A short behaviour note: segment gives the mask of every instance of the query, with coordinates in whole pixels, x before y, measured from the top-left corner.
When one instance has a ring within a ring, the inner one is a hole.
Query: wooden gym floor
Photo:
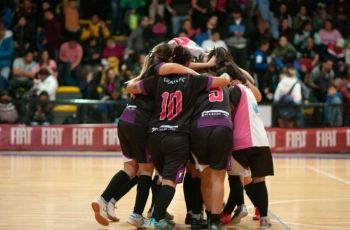
[[[116,212],[121,219],[120,223],[112,223],[107,227],[101,226],[95,222],[94,216],[90,205],[92,200],[101,193],[111,178],[122,166],[122,160],[120,153],[80,152],[0,152],[0,229],[77,229],[92,230],[113,229],[117,230],[136,229],[126,223],[127,218],[131,213],[134,204],[135,188],[121,200],[117,204],[118,208]],[[267,182],[269,193],[269,215],[273,225],[271,229],[277,230],[290,229],[350,229],[350,223],[347,219],[350,215],[350,155],[297,155],[274,155],[275,171],[276,176],[268,178]],[[178,224],[175,229],[187,229],[183,223],[185,215],[185,205],[183,198],[182,185],[179,185],[177,192],[169,210],[175,216],[175,220]],[[227,229],[258,229],[258,222],[253,222],[250,215],[239,224],[234,226],[227,226]],[[245,199],[251,215],[254,211],[248,198]],[[226,198],[229,191],[225,191]]]

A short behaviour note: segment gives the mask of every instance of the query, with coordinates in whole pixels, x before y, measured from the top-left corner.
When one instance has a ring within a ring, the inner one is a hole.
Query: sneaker
[[[209,223],[208,228],[210,230],[225,230],[227,229],[223,227],[219,224],[215,223]]]
[[[231,222],[231,217],[232,219],[231,215],[225,212],[221,212],[220,217],[220,223],[225,224],[227,224]]]
[[[253,217],[253,220],[260,220],[260,213],[258,208],[255,208],[255,213]]]
[[[107,205],[107,216],[109,220],[114,221],[119,221],[120,219],[116,216],[115,212],[115,208],[116,209],[114,204],[110,202]]]
[[[159,221],[156,225],[156,230],[172,230],[174,228],[175,224],[175,222],[165,219],[163,219]]]
[[[98,223],[104,226],[108,226],[109,224],[109,222],[107,218],[107,212],[106,214],[107,204],[102,200],[103,199],[99,197],[93,201],[91,205],[93,210],[95,214],[95,218]]]
[[[173,220],[174,219],[174,215],[170,214],[171,213],[166,212],[166,214],[164,218],[165,219],[169,220]]]
[[[233,216],[231,220],[231,224],[236,224],[240,223],[241,219],[247,216],[248,214],[248,212],[246,206],[243,204],[242,204],[239,209],[236,209]]]
[[[144,224],[143,227],[149,230],[153,230],[156,229],[156,225],[158,224],[154,218],[150,218],[149,221]]]
[[[145,225],[145,221],[146,219],[141,215],[137,215],[139,214],[132,213],[128,219],[127,222],[132,225],[138,228],[139,229],[144,229],[147,228],[143,225]]]
[[[189,228],[194,229],[206,229],[208,228],[208,224],[206,220],[202,219],[199,219],[199,220],[195,218],[192,218],[191,225],[191,227]]]
[[[260,219],[260,229],[267,229],[271,227],[271,223],[269,219],[270,218],[264,217]]]
[[[192,214],[191,213],[187,213],[186,215],[185,222],[186,225],[191,225],[192,219]]]

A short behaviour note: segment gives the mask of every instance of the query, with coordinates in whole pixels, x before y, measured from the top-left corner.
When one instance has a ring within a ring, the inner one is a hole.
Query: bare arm
[[[230,81],[230,76],[226,73],[223,74],[219,77],[213,77],[213,79],[212,83],[211,88],[220,88],[228,85]]]
[[[126,91],[131,94],[141,94],[142,92],[142,91],[139,85],[139,81],[138,81],[134,79],[130,80],[132,81],[129,81],[128,85],[127,83]]]
[[[206,63],[190,63],[189,69],[190,68],[194,70],[197,70],[209,68],[214,67],[216,64],[216,57],[214,56]]]
[[[248,81],[249,81],[253,84],[255,84],[255,80],[254,79],[248,72],[243,69],[239,68],[242,73],[246,76]]]
[[[159,68],[158,73],[160,75],[177,74],[184,74],[199,75],[198,73],[191,69],[179,64],[175,63],[165,63]]]
[[[256,98],[257,102],[260,102],[262,100],[262,96],[260,92],[251,82],[247,81],[246,86],[249,87],[249,88],[252,92],[253,93],[255,98]]]
[[[34,71],[26,71],[16,67],[14,67],[13,70],[13,74],[16,76],[25,76],[30,78],[34,78],[36,74],[36,72]]]

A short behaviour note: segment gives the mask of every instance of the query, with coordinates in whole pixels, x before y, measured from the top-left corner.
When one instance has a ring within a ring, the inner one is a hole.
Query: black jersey
[[[131,123],[140,124],[138,125],[148,126],[151,118],[154,112],[154,97],[151,95],[136,94],[138,95],[132,95],[131,101],[130,102],[123,112],[120,118],[120,120]],[[152,76],[157,75],[160,68],[164,63],[158,63],[160,64],[155,64],[149,67],[149,68],[142,77],[141,80],[146,79]]]
[[[201,93],[197,100],[192,118],[191,127],[194,128],[198,128],[214,126],[226,126],[232,129],[232,123],[230,113],[230,105],[229,90],[227,86],[222,88],[212,89],[208,92]]]
[[[144,80],[140,81],[140,87],[143,93],[149,95],[154,95],[156,107],[150,123],[150,132],[172,131],[190,133],[190,124],[195,103],[200,93],[204,91],[209,91],[212,83],[213,77],[204,76],[178,75],[172,74],[164,77],[156,76],[151,77]]]

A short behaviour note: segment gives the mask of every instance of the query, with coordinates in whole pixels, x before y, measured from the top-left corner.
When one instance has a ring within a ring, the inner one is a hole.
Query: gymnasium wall
[[[116,125],[110,124],[106,125],[75,125],[41,126],[33,127],[14,125],[2,125],[0,128],[0,150],[38,150],[63,151],[68,150],[91,151],[102,151],[109,150],[113,151],[120,150],[120,148]],[[345,152],[350,153],[350,127],[346,128],[318,129],[288,129],[266,128],[272,151],[276,153],[318,153],[329,152],[336,153]]]

